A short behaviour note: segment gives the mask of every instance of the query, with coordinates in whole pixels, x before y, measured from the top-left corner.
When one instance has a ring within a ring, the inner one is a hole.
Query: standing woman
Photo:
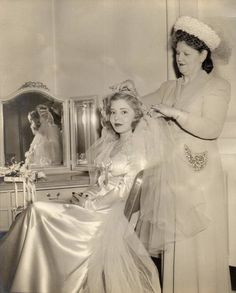
[[[227,203],[224,182],[224,176],[217,144],[217,140],[223,128],[230,98],[230,86],[228,82],[212,73],[213,65],[211,54],[219,45],[220,41],[219,37],[210,27],[196,19],[184,15],[178,19],[174,26],[172,39],[178,70],[182,76],[176,80],[168,81],[162,84],[159,90],[143,98],[155,100],[157,105],[152,106],[153,113],[158,115],[163,122],[170,140],[162,141],[167,144],[163,148],[165,159],[157,174],[155,191],[154,185],[146,184],[144,188],[141,200],[141,214],[137,229],[139,236],[152,256],[164,251],[163,288],[163,293],[230,293],[228,263],[227,238]],[[150,183],[152,177],[147,177]]]

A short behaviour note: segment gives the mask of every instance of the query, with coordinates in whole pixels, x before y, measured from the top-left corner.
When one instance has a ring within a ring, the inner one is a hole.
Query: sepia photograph
[[[236,33],[236,0],[0,0],[0,293],[236,293]]]

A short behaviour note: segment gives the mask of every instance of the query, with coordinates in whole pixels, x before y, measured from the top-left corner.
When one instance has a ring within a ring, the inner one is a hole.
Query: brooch
[[[190,148],[186,145],[184,145],[184,149],[185,155],[189,163],[195,171],[199,171],[201,170],[206,166],[208,158],[208,152],[206,151],[199,153],[193,153]]]

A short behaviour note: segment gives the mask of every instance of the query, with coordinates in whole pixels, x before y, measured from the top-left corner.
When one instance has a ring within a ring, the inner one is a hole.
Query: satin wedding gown
[[[6,236],[0,243],[0,279],[3,292],[58,293],[71,293],[76,292],[85,293],[135,293],[160,292],[158,273],[148,254],[123,214],[124,206],[135,176],[143,167],[143,162],[134,155],[132,143],[127,142],[126,146],[119,152],[114,151],[119,142],[113,140],[104,148],[97,162],[111,164],[110,171],[106,175],[101,171],[98,183],[89,190],[90,198],[86,203],[85,209],[79,205],[45,202],[36,202],[29,206],[17,219]],[[104,185],[104,178],[108,178],[108,182]]]

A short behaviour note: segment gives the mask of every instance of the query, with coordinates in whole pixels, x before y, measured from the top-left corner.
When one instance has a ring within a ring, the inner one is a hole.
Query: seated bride
[[[124,207],[136,174],[146,166],[145,130],[145,121],[141,103],[134,92],[127,89],[122,89],[111,94],[106,100],[105,118],[103,135],[90,150],[90,157],[97,168],[95,175],[95,184],[75,199],[76,204],[69,204],[46,202],[35,202],[24,211],[16,220],[8,233],[0,242],[0,283],[6,292],[20,292],[49,293],[58,292],[71,293],[75,292],[84,293],[122,293],[126,292],[141,293],[159,293],[160,289],[158,273],[156,268],[144,247],[136,235],[131,224],[127,220],[124,215]]]
[[[26,161],[27,165],[47,166],[56,165],[61,165],[62,161],[62,146],[60,129],[58,127],[54,122],[54,119],[47,106],[43,105],[38,105],[35,110],[30,112],[28,115],[28,119],[31,125],[31,129],[33,134],[34,134],[34,138],[30,146],[29,151],[25,153]]]

